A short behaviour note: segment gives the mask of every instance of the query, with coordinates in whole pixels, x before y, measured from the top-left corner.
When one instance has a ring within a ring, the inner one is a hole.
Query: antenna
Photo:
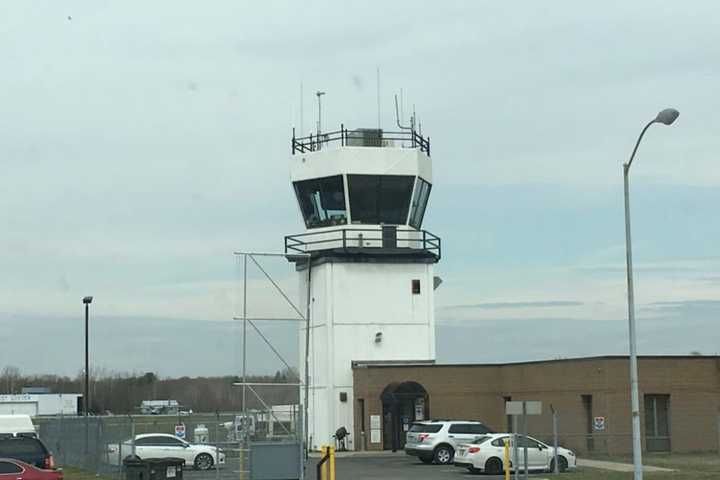
[[[382,129],[381,128],[381,121],[380,98],[380,70],[378,66],[376,70],[376,71],[377,103],[377,112],[378,130]]]
[[[304,94],[303,83],[301,80],[300,85],[300,137],[304,136]]]
[[[321,91],[317,91],[316,94],[318,101],[318,114],[317,129],[318,141],[321,134],[321,122],[322,116],[321,101],[321,97],[327,92]]]
[[[396,120],[397,124],[400,129],[409,130],[413,128],[404,126],[401,124],[400,117],[398,109],[398,98],[396,94],[395,96],[395,102]]]

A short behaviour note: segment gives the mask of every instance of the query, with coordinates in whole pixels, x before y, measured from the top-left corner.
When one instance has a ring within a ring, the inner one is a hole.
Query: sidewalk
[[[336,451],[336,458],[368,457],[376,457],[401,456],[405,456],[404,450],[398,450],[397,452],[393,452],[389,450],[385,450],[383,451]],[[309,453],[309,457],[314,458],[320,458],[320,452],[313,451]]]
[[[580,467],[586,467],[623,472],[631,472],[635,469],[632,464],[586,459],[578,459],[576,464]],[[670,472],[675,471],[672,469],[643,465],[643,471],[648,472]]]

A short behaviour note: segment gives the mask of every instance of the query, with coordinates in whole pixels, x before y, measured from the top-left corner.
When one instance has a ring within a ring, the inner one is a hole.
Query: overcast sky
[[[234,250],[282,251],[283,235],[304,230],[288,181],[291,127],[310,129],[316,117],[313,91],[324,89],[324,125],[376,126],[376,68],[381,72],[381,117],[384,128],[393,125],[392,96],[402,88],[407,112],[414,105],[433,146],[434,186],[424,227],[443,238],[443,258],[436,271],[445,281],[436,293],[439,362],[489,362],[627,352],[621,163],[627,159],[642,126],[661,109],[672,105],[682,113],[675,125],[651,127],[632,167],[632,198],[640,354],[718,352],[720,304],[719,138],[720,8],[716,2],[519,2],[509,6],[496,2],[391,2],[274,2],[4,1],[0,4],[0,322],[0,366],[12,364],[27,372],[77,373],[82,364],[82,296],[93,295],[93,361],[110,370],[156,371],[162,375],[231,373],[238,370],[238,331],[233,321],[238,275]],[[278,306],[254,275],[252,299],[258,312]],[[269,329],[294,361],[292,326],[284,325]],[[277,262],[267,266],[291,292],[295,283],[290,266]],[[300,117],[300,83],[304,85],[304,123]]]

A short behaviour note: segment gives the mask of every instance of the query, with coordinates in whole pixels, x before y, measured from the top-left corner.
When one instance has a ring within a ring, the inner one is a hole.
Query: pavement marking
[[[616,462],[595,460],[583,459],[578,459],[577,464],[578,466],[623,472],[630,472],[634,470],[633,464]],[[673,469],[644,465],[643,466],[643,471],[650,472],[671,472],[676,471]]]

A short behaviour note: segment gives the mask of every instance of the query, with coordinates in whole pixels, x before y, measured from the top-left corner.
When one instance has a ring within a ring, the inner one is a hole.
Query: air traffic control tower
[[[441,258],[441,239],[422,228],[432,184],[430,141],[412,128],[391,132],[375,129],[348,130],[342,125],[340,130],[292,140],[291,179],[306,229],[304,233],[285,236],[285,251],[298,270],[302,295],[300,303],[305,308],[310,301],[310,335],[306,337],[304,324],[300,336],[301,379],[305,378],[305,340],[309,337],[308,448],[313,449],[333,442],[333,433],[344,426],[353,438],[355,430],[352,362],[435,362],[434,266]],[[302,259],[292,254],[311,254]]]

